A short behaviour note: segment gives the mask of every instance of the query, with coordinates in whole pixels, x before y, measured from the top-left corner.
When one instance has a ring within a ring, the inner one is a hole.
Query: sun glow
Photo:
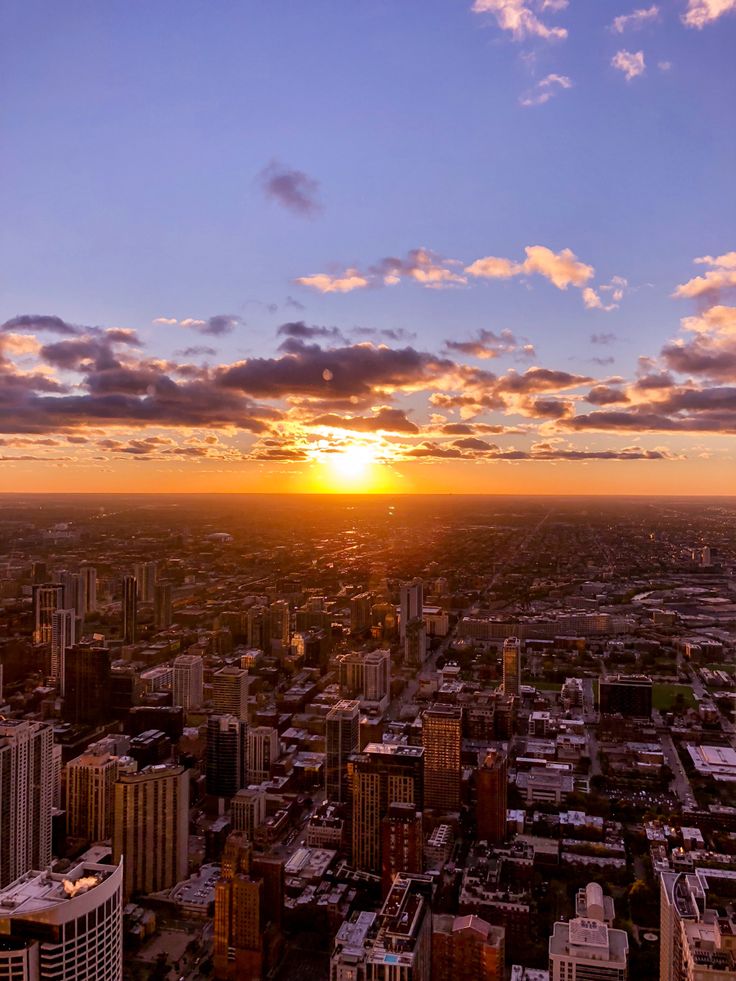
[[[365,442],[355,442],[333,449],[322,448],[315,453],[315,483],[321,492],[344,493],[376,493],[386,488],[386,467],[382,457],[382,449],[379,443]]]

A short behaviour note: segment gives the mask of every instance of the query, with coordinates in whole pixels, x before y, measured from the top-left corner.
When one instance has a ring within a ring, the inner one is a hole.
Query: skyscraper
[[[266,654],[271,652],[271,615],[269,607],[260,605],[249,608],[247,620],[247,643],[250,648],[263,650]]]
[[[271,774],[271,766],[280,757],[280,742],[277,728],[263,726],[248,728],[248,783],[259,783],[269,779]]]
[[[139,773],[123,774],[115,785],[115,802],[113,832],[113,853],[116,864],[125,856],[124,892],[126,899],[137,893],[149,893],[169,888],[186,877],[188,864],[189,796],[189,773],[183,766],[169,765],[159,765],[146,768]]]
[[[247,670],[234,666],[226,666],[215,672],[212,678],[212,701],[213,711],[218,715],[232,715],[247,721],[248,711],[249,677]]]
[[[410,620],[405,626],[403,642],[404,663],[408,666],[415,667],[422,667],[427,657],[427,633],[425,620],[421,617]]]
[[[51,674],[59,686],[59,693],[64,696],[65,670],[65,660],[66,650],[74,644],[76,639],[76,613],[74,609],[59,609],[52,612],[51,651]]]
[[[85,585],[86,607],[85,613],[95,612],[97,608],[97,571],[95,567],[89,566],[81,566],[80,573],[84,579]]]
[[[36,644],[50,644],[52,637],[52,616],[55,611],[64,607],[64,586],[58,583],[33,584],[32,590],[33,641]]]
[[[137,581],[135,576],[124,576],[123,581],[122,622],[123,643],[127,645],[135,643],[137,635]]]
[[[155,586],[157,579],[157,563],[154,561],[145,561],[135,565],[134,575],[137,583],[137,595],[140,602],[146,603],[150,603],[154,601]]]
[[[504,750],[488,750],[480,764],[476,780],[476,812],[477,836],[479,840],[485,840],[498,845],[506,839],[506,828],[508,781],[507,755]]]
[[[626,931],[609,927],[605,921],[605,908],[602,889],[597,883],[592,883],[599,902],[593,903],[588,902],[585,917],[578,916],[568,921],[555,923],[549,943],[550,981],[587,981],[591,979],[598,981],[626,981],[628,974],[628,935]]]
[[[385,816],[382,820],[382,865],[381,874],[383,896],[387,895],[397,874],[402,872],[409,873],[421,873],[423,869],[423,846],[422,813],[416,810],[414,803],[391,803]]]
[[[172,697],[173,705],[180,706],[186,711],[199,708],[203,701],[203,659],[200,655],[183,654],[173,660],[173,676]]]
[[[350,600],[350,625],[351,633],[356,634],[361,634],[370,629],[372,622],[372,616],[373,594],[367,591],[353,596]]]
[[[81,860],[60,874],[42,866],[0,892],[0,977],[8,981],[123,981],[122,899],[123,865],[96,864]]]
[[[422,742],[425,750],[424,757],[424,807],[444,813],[460,811],[462,720],[462,709],[458,706],[436,703],[424,713],[422,728]]]
[[[284,600],[277,600],[269,607],[270,618],[271,640],[272,646],[286,652],[289,650],[291,637],[290,622],[290,607],[288,601]]]
[[[32,869],[45,869],[51,862],[52,831],[51,822],[54,787],[53,734],[50,727],[40,723],[21,720],[0,720],[0,889]]]
[[[215,797],[230,798],[248,783],[248,724],[233,715],[209,716],[207,727],[206,770],[206,783],[207,793]]]
[[[359,750],[360,706],[358,700],[341,700],[332,707],[327,715],[325,725],[325,744],[326,750],[325,773],[325,793],[328,800],[336,802],[344,802],[347,798],[347,759]]]
[[[388,743],[370,743],[362,753],[354,755],[349,763],[350,791],[352,810],[352,840],[353,864],[360,870],[377,873],[381,872],[381,822],[391,803],[412,803],[416,810],[422,810],[424,798],[423,789],[423,775],[424,749],[420,747]]]
[[[422,618],[424,604],[423,583],[421,579],[416,579],[410,583],[404,584],[400,587],[399,629],[401,642],[405,640],[407,624],[411,621]]]
[[[74,609],[78,617],[83,621],[87,610],[87,581],[85,575],[80,572],[76,573],[68,571],[63,571],[60,576],[60,581],[64,588],[64,603],[66,608]]]
[[[170,582],[166,581],[160,581],[155,584],[154,603],[154,626],[156,630],[163,630],[170,626],[172,622],[172,586]]]
[[[77,644],[65,650],[64,687],[65,695],[63,713],[65,720],[75,724],[95,726],[110,720],[110,652],[105,648],[96,647],[88,644]]]
[[[520,640],[515,637],[507,637],[503,645],[503,689],[506,694],[519,696],[521,687],[521,665]]]

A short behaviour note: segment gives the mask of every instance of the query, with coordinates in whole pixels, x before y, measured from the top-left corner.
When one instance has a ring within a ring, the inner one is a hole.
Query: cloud
[[[68,323],[58,316],[40,315],[19,315],[5,322],[0,328],[4,332],[47,332],[65,335],[77,335],[84,332],[83,328]]]
[[[349,267],[338,274],[320,273],[298,278],[294,282],[322,293],[347,292],[367,287],[388,286],[398,285],[403,279],[410,279],[426,288],[437,289],[460,285],[464,285],[467,281],[466,277],[456,271],[457,261],[445,259],[428,249],[421,247],[410,251],[405,258],[387,257],[380,260],[365,273],[354,267]]]
[[[308,325],[303,321],[283,323],[277,330],[277,335],[293,338],[306,339],[312,339],[316,337],[324,338],[328,338],[345,342],[345,338],[337,327],[331,327],[312,325]]]
[[[736,381],[736,308],[717,304],[698,316],[683,318],[681,328],[691,337],[675,339],[664,346],[661,353],[662,359],[670,370],[689,375],[702,375],[714,381]]]
[[[510,33],[514,40],[521,41],[531,37],[547,40],[560,40],[566,38],[568,33],[565,28],[551,27],[543,22],[533,8],[533,6],[542,12],[546,9],[552,11],[560,10],[567,6],[566,0],[555,0],[533,4],[525,0],[474,0],[472,11],[478,14],[492,14],[500,28]]]
[[[617,309],[618,304],[614,303],[609,304],[605,304],[596,290],[590,287],[585,287],[582,292],[583,301],[586,309],[596,309],[607,312]]]
[[[322,211],[322,207],[318,200],[319,182],[299,170],[289,169],[273,160],[259,175],[262,188],[265,194],[293,213],[305,217],[313,217]]]
[[[545,104],[551,99],[561,90],[571,89],[573,86],[572,80],[567,76],[556,74],[548,74],[545,78],[541,79],[536,85],[533,90],[519,99],[520,104],[525,107],[530,107]]]
[[[611,61],[611,66],[622,72],[625,76],[627,81],[630,81],[644,73],[645,69],[645,61],[643,51],[633,52],[622,49],[615,54]]]
[[[610,29],[615,33],[621,34],[628,29],[636,29],[659,18],[659,6],[653,5],[647,8],[641,8],[634,10],[631,14],[620,15],[615,18],[612,23]]]
[[[612,343],[617,339],[616,334],[609,332],[591,333],[590,339],[593,344],[600,345],[607,345]]]
[[[308,422],[309,427],[320,427],[358,432],[376,432],[415,434],[419,432],[417,425],[407,418],[406,413],[401,410],[383,406],[378,409],[372,416],[341,416],[330,413],[315,417]]]
[[[600,405],[604,405],[620,403],[626,403],[630,401],[626,393],[620,389],[601,384],[593,387],[585,396],[585,400],[591,404]]]
[[[736,288],[736,252],[730,252],[716,257],[706,256],[694,259],[695,263],[712,267],[702,276],[697,276],[678,286],[673,295],[679,298],[704,298],[712,300],[725,291],[729,291]]]
[[[346,269],[342,274],[334,275],[320,273],[296,278],[294,283],[308,287],[322,293],[346,293],[369,286],[369,280],[356,269],[351,267]]]
[[[557,253],[545,246],[535,245],[525,247],[526,258],[523,263],[516,263],[511,260],[490,256],[477,260],[466,268],[465,272],[472,276],[480,278],[500,278],[505,279],[517,275],[537,273],[547,279],[559,289],[565,290],[570,285],[582,288],[593,276],[595,271],[593,267],[580,261],[568,247]]]
[[[175,318],[163,317],[156,318],[151,322],[155,325],[178,326],[187,329],[193,329],[203,334],[213,336],[221,336],[233,331],[236,326],[243,325],[244,321],[237,315],[218,314],[205,319],[186,318],[179,320]]]
[[[174,353],[178,356],[185,357],[212,356],[216,355],[216,349],[209,346],[201,345],[196,345],[192,346],[189,346]]]
[[[688,7],[682,18],[683,23],[689,27],[700,29],[727,14],[736,12],[736,0],[688,0]]]
[[[489,330],[483,329],[478,332],[477,338],[466,341],[457,341],[449,340],[445,341],[446,350],[467,355],[484,360],[497,358],[509,354],[519,354],[525,357],[534,356],[535,351],[533,345],[527,342],[519,341],[511,331],[503,329],[499,335]]]

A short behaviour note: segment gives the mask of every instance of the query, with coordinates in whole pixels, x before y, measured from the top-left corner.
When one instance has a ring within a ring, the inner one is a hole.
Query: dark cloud
[[[662,349],[662,357],[668,368],[682,374],[701,375],[716,381],[736,381],[736,339],[712,337],[705,335],[699,335],[687,342],[671,342]]]
[[[344,343],[348,343],[347,342],[340,330],[335,327],[331,327],[315,325],[308,325],[303,321],[283,323],[277,330],[277,335],[289,338],[295,338],[305,340],[317,338],[327,338]]]
[[[85,332],[86,328],[79,327],[68,323],[58,316],[50,315],[20,315],[6,321],[0,329],[5,332],[47,332],[65,335],[77,335]]]
[[[235,315],[229,315],[221,314],[209,317],[204,323],[195,328],[201,333],[212,336],[220,336],[232,332],[236,326],[241,325],[243,322],[241,318]]]
[[[193,345],[177,351],[173,353],[177,356],[186,357],[211,356],[216,356],[216,349],[209,346],[201,345]]]
[[[518,394],[568,389],[591,383],[593,379],[589,377],[545,368],[530,368],[521,375],[512,369],[498,380],[497,391]]]
[[[534,346],[525,340],[518,340],[510,330],[502,330],[499,335],[490,330],[482,329],[474,339],[463,341],[447,340],[444,345],[448,351],[459,353],[481,359],[491,359],[510,354],[520,355],[526,357],[534,356],[535,352]]]
[[[259,175],[260,182],[265,194],[295,214],[306,217],[313,217],[323,210],[318,200],[319,183],[302,171],[286,168],[276,161],[272,161]]]
[[[289,295],[284,302],[284,306],[300,311],[302,311],[306,309],[305,305],[298,300]]]
[[[593,344],[600,345],[607,345],[613,343],[617,338],[615,333],[610,332],[591,333],[590,339]]]
[[[607,385],[602,384],[592,387],[585,397],[586,401],[592,404],[599,405],[604,405],[629,402],[629,399],[625,392]]]

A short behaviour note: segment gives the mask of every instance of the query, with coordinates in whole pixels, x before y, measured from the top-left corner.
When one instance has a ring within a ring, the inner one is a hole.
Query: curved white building
[[[0,980],[5,981],[122,981],[122,908],[123,865],[103,865],[82,861],[65,873],[29,872],[0,891]]]

